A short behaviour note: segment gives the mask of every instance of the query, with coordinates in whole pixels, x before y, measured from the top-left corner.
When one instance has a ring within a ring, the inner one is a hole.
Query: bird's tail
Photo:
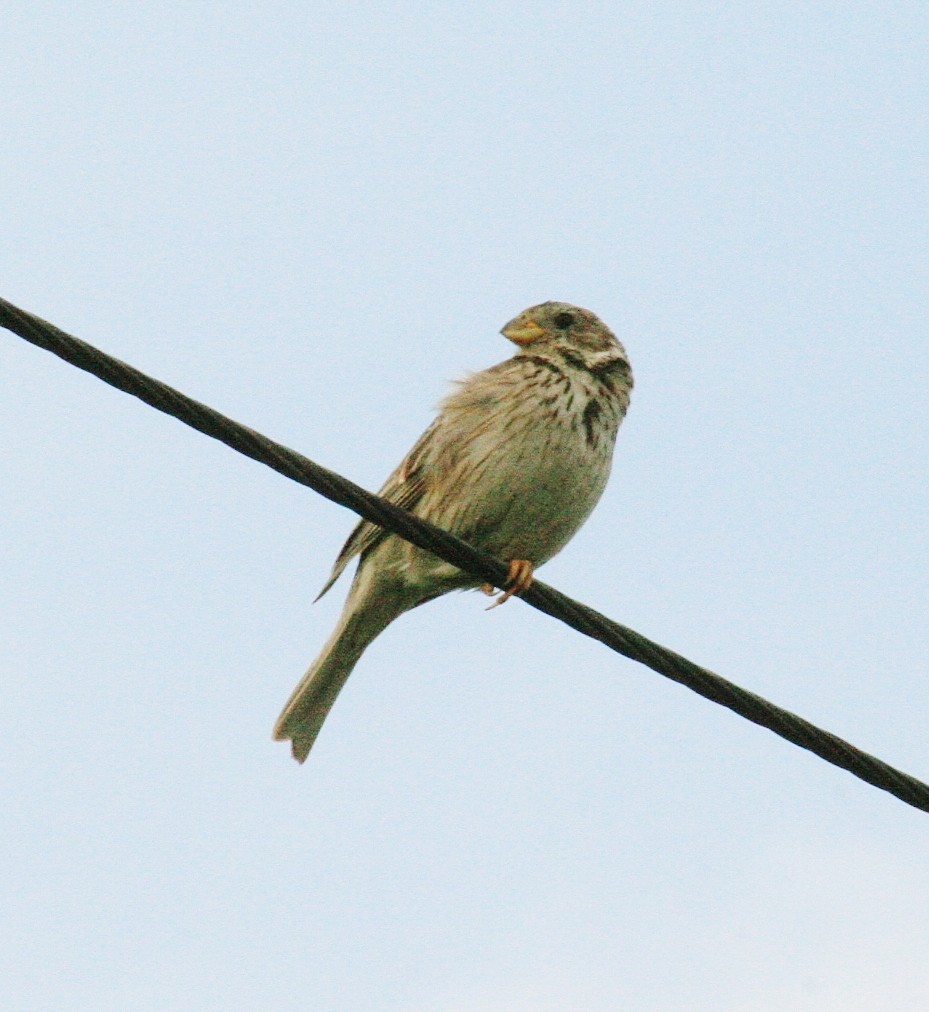
[[[397,604],[397,595],[375,590],[359,571],[346,602],[338,624],[319,655],[297,685],[276,723],[273,733],[274,740],[291,740],[293,757],[301,764],[306,759],[327,716],[345,682],[365,649],[388,624],[407,608]]]

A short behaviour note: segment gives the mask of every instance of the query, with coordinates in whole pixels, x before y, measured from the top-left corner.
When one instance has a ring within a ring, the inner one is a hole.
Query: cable
[[[488,582],[501,587],[507,578],[507,565],[416,516],[368,492],[343,477],[223,415],[0,298],[0,324],[17,335],[269,467]],[[521,597],[528,604],[588,636],[746,718],[919,809],[929,812],[929,785],[854,747],[848,742],[746,690],[536,580]]]

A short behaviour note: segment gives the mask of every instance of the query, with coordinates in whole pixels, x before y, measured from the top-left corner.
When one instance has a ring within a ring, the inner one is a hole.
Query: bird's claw
[[[485,610],[491,610],[503,604],[515,594],[525,592],[530,586],[533,579],[533,565],[529,560],[510,560],[508,574],[504,590],[493,604]],[[494,594],[494,587],[488,583],[481,585],[482,592],[490,596]]]

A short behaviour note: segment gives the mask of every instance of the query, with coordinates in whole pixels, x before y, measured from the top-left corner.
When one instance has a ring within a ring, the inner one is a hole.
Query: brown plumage
[[[533,570],[556,554],[582,525],[600,498],[609,475],[616,432],[628,406],[633,380],[625,350],[612,333],[592,312],[565,303],[549,302],[527,309],[501,330],[519,349],[514,357],[465,379],[441,402],[439,414],[381,489],[380,495],[510,563],[510,584],[497,603],[530,585]],[[295,689],[274,727],[275,740],[291,739],[294,758],[303,763],[341,687],[369,643],[398,615],[451,590],[478,587],[480,582],[452,565],[363,520],[348,538],[320,595],[326,592],[356,555],[361,558],[339,622],[320,654]]]

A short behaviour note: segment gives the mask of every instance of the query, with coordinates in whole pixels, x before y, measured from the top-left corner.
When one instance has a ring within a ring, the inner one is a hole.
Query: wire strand
[[[101,351],[0,298],[0,324],[8,330],[207,435],[264,464],[468,572],[500,587],[507,578],[507,565],[433,525],[359,487],[347,479]],[[683,685],[702,696],[729,709],[916,808],[929,812],[929,785],[860,750],[843,739],[696,664],[537,580],[520,597],[528,604],[585,635]]]

